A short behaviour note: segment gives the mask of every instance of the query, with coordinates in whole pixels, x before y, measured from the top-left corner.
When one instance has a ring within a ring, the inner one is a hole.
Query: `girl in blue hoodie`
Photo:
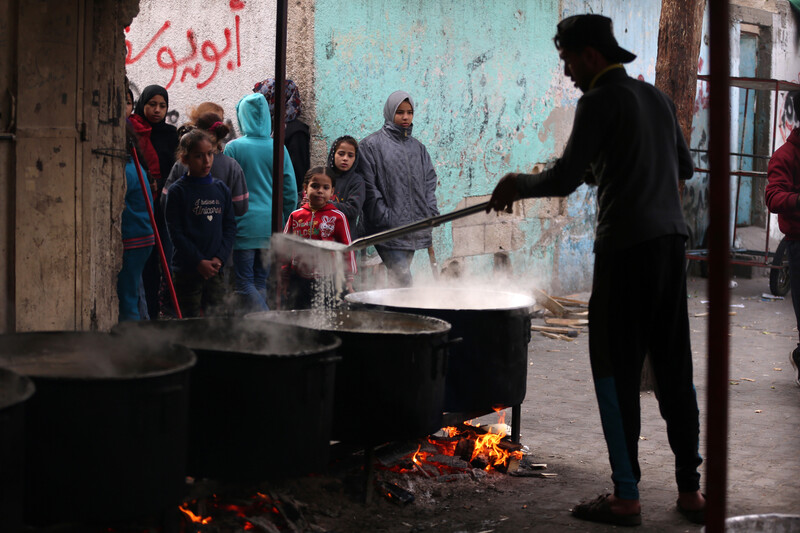
[[[229,142],[225,147],[224,154],[236,160],[243,170],[249,194],[249,209],[244,215],[236,217],[237,231],[233,254],[236,293],[243,299],[247,310],[259,311],[268,309],[266,283],[269,272],[267,257],[272,229],[273,167],[274,142],[271,137],[272,123],[268,102],[263,94],[255,93],[243,97],[236,105],[239,128],[243,135]],[[297,192],[294,172],[289,154],[284,146],[283,205],[283,221],[287,220],[297,203]]]
[[[147,207],[148,202],[152,209],[152,196],[149,186],[142,190],[133,158],[129,155],[125,168],[126,180],[125,209],[122,214],[121,227],[123,242],[123,264],[118,276],[117,291],[119,302],[119,321],[142,319],[139,308],[139,297],[142,272],[155,244],[155,238]],[[127,140],[141,155],[133,125],[127,121],[126,126]],[[140,165],[139,172],[145,175],[144,168]]]

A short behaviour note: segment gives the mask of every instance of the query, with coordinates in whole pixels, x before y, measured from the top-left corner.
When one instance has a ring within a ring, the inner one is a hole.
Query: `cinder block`
[[[511,243],[511,250],[517,250],[523,248],[526,242],[525,234],[516,224],[512,226]]]
[[[551,197],[553,198],[532,198],[524,199],[521,203],[525,218],[533,218],[546,219],[553,218],[562,214],[563,198]]]
[[[485,245],[484,247],[485,253],[493,253],[517,249],[522,245],[514,247],[514,230],[520,233],[515,223],[503,223],[499,224],[487,225],[485,229]]]
[[[482,203],[490,200],[491,195],[483,195],[481,196],[466,197],[464,200],[465,204],[464,206],[467,207]]]
[[[514,212],[510,214],[503,212],[480,212],[452,221],[453,227],[462,227],[503,223],[512,220],[522,220],[522,207],[519,201],[514,204]],[[475,205],[489,200],[490,196],[482,196],[478,197],[469,197],[464,199],[457,205],[456,209]]]
[[[459,257],[484,254],[485,232],[485,226],[481,225],[475,225],[477,226],[457,227],[452,227],[453,245],[452,257]]]

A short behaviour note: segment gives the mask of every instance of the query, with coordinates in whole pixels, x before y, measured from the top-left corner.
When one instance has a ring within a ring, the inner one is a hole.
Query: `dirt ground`
[[[468,478],[443,484],[417,475],[377,473],[414,493],[415,502],[401,507],[377,495],[370,505],[363,504],[357,464],[340,465],[336,475],[297,479],[275,489],[303,503],[303,511],[318,532],[419,532],[424,531],[477,533],[531,531],[611,531],[619,528],[582,522],[569,516],[570,507],[582,500],[613,489],[589,369],[587,331],[573,341],[550,339],[535,334],[529,347],[527,394],[522,410],[521,440],[536,462],[547,463],[547,472],[557,476],[546,478],[516,477],[495,473],[478,480]],[[795,385],[788,355],[796,344],[797,332],[790,299],[778,300],[761,297],[769,291],[767,278],[757,272],[752,279],[736,279],[738,286],[731,290],[731,315],[730,418],[727,516],[769,513],[800,514],[800,388]],[[676,488],[674,484],[671,454],[653,393],[642,393],[642,430],[640,448],[643,531],[700,531],[675,511]],[[706,279],[690,278],[689,299],[696,382],[701,412],[701,453],[705,456],[706,370],[706,318],[698,315],[707,311]],[[495,423],[494,416],[480,420]]]

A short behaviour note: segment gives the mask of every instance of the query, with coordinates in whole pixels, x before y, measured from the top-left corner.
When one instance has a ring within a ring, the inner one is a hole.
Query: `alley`
[[[523,478],[492,474],[483,480],[445,484],[409,477],[407,487],[415,491],[416,502],[402,508],[380,499],[366,508],[336,481],[309,478],[295,481],[285,488],[307,504],[317,523],[331,531],[417,532],[610,531],[618,528],[579,521],[569,516],[571,506],[588,497],[613,490],[588,363],[588,335],[585,331],[573,342],[549,339],[535,334],[529,348],[528,388],[522,414],[522,440],[537,462],[547,463],[551,478]],[[768,292],[768,279],[757,274],[751,279],[737,279],[738,286],[731,290],[731,339],[728,516],[769,513],[800,514],[800,480],[798,476],[800,440],[797,421],[800,416],[800,388],[795,385],[788,354],[797,341],[790,299],[772,300],[761,297]],[[640,451],[643,531],[701,531],[675,512],[676,491],[673,479],[672,457],[653,393],[643,393]],[[701,412],[701,452],[705,456],[706,370],[706,317],[694,317],[707,311],[706,279],[692,278],[689,282],[689,307],[695,363],[695,379]],[[492,416],[480,420],[487,423],[497,420]]]

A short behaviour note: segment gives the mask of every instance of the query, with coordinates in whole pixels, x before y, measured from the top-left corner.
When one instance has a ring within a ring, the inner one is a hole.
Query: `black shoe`
[[[794,349],[790,356],[790,361],[795,371],[795,383],[800,387],[800,345]]]

